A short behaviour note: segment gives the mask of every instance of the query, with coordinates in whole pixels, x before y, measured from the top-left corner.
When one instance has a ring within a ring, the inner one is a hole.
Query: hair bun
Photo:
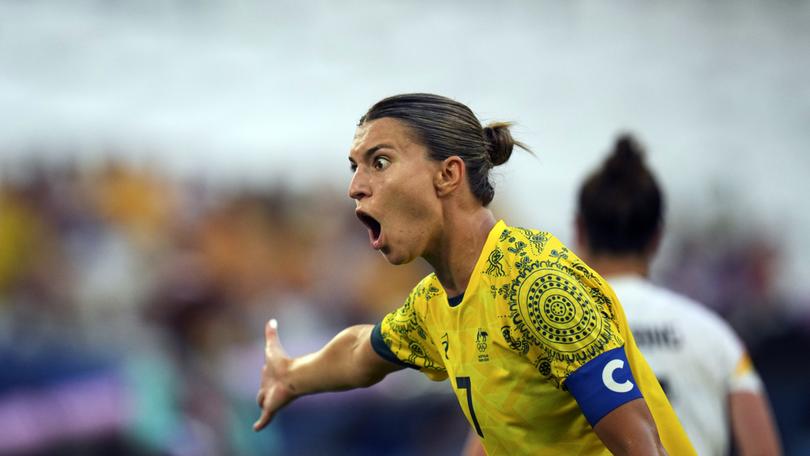
[[[486,143],[486,148],[493,166],[497,166],[506,162],[510,157],[516,144],[509,130],[511,123],[507,122],[493,122],[486,126],[483,130]]]
[[[636,139],[630,134],[622,134],[617,139],[612,152],[606,161],[604,167],[606,173],[615,178],[621,178],[625,176],[635,174],[644,168],[644,153],[643,149]]]

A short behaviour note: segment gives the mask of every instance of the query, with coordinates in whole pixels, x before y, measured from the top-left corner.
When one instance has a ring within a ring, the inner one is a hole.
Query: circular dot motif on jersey
[[[582,286],[571,277],[552,269],[539,269],[528,275],[520,284],[518,300],[520,312],[529,330],[538,338],[553,349],[563,352],[573,352],[581,350],[597,340],[603,328],[603,321],[599,314],[595,303],[589,299]]]

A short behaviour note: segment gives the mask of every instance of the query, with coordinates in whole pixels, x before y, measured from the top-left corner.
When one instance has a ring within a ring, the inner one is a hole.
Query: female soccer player
[[[430,94],[408,94],[389,97],[373,105],[360,120],[349,155],[353,174],[348,195],[356,201],[356,214],[368,229],[371,246],[393,264],[404,264],[422,256],[435,270],[415,286],[402,307],[387,315],[378,325],[357,325],[344,330],[318,352],[294,359],[287,358],[278,339],[275,319],[266,326],[266,358],[257,399],[262,412],[253,429],[265,428],[277,410],[301,395],[368,386],[404,367],[419,369],[433,380],[449,379],[466,417],[489,454],[555,454],[608,455],[695,454],[655,378],[636,347],[619,302],[606,282],[549,233],[508,226],[487,208],[495,193],[489,179],[490,169],[507,161],[516,145],[505,122],[483,127],[469,108],[453,100]]]
[[[695,448],[700,455],[725,455],[729,453],[732,431],[739,454],[776,455],[780,453],[779,439],[760,380],[742,344],[727,324],[700,304],[651,283],[648,279],[649,267],[662,235],[664,198],[656,180],[644,162],[641,148],[632,137],[626,135],[619,138],[610,156],[583,184],[579,194],[578,214],[576,223],[578,250],[590,265],[610,281],[620,299],[639,347],[657,375]]]

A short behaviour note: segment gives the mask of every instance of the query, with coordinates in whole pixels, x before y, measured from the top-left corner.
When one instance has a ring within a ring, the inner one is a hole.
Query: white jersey
[[[728,455],[730,442],[730,426],[728,408],[729,393],[739,391],[761,392],[761,383],[742,344],[727,323],[697,302],[655,285],[638,276],[615,276],[607,278],[625,311],[628,322],[639,348],[654,371],[699,455]]]

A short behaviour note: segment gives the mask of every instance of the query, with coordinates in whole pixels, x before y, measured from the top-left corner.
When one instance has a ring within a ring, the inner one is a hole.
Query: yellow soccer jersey
[[[595,372],[599,385],[620,393],[643,395],[655,419],[662,441],[671,456],[695,454],[660,386],[635,345],[619,302],[606,282],[549,233],[506,226],[501,220],[491,231],[461,301],[449,299],[434,273],[426,277],[415,287],[402,307],[387,315],[371,334],[375,351],[390,361],[417,368],[434,380],[449,379],[463,411],[490,455],[610,455],[590,426],[613,408],[591,411],[593,399],[583,399],[586,395],[611,396],[593,393],[589,383],[578,380],[607,353],[618,353],[629,363],[632,376],[622,379],[623,360],[605,360]]]

